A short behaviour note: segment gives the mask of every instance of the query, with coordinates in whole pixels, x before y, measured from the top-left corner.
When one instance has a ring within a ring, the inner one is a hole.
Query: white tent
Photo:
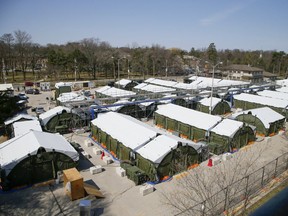
[[[18,121],[21,119],[30,120],[35,120],[39,119],[37,117],[26,114],[19,114],[15,116],[11,118],[10,118],[3,123],[6,125],[6,126]]]
[[[211,132],[213,132],[217,134],[232,138],[239,129],[243,127],[244,123],[242,122],[237,121],[229,119],[224,119],[212,129]]]
[[[53,134],[44,132],[36,131],[29,131],[29,132],[20,136],[11,139],[5,142],[0,145],[0,161],[1,167],[5,170],[7,175],[8,175],[11,170],[20,162],[24,159],[28,157],[28,154],[36,155],[39,148],[41,147],[45,148],[46,152],[50,152],[54,151],[62,153],[70,157],[75,162],[79,160],[79,155],[76,151],[64,137],[58,134]]]
[[[129,116],[123,114],[112,112],[107,113],[99,114],[97,118],[90,122],[108,134],[115,139],[122,143],[127,147],[131,148],[133,150],[142,145],[146,143],[147,141],[156,137],[158,132],[157,129],[152,127],[133,118]]]
[[[194,126],[201,129],[208,130],[215,126],[217,123],[221,121],[221,117],[207,114],[199,111],[197,111],[180,106],[172,104],[165,104],[167,105],[162,105],[158,106],[158,108],[155,112],[159,114],[175,120],[184,123],[188,125]]]
[[[13,127],[15,137],[20,136],[24,134],[25,134],[31,130],[38,131],[42,131],[42,129],[39,121],[37,120],[33,120],[29,121],[25,121],[17,122],[13,123],[12,127]]]
[[[261,120],[267,130],[269,128],[271,123],[281,120],[285,118],[284,116],[278,113],[272,109],[268,107],[262,107],[260,108],[252,109],[239,112],[233,114],[230,118],[234,119],[239,115],[251,113],[253,116],[257,116],[257,118]]]
[[[63,111],[68,113],[72,111],[68,108],[63,106],[58,106],[56,107],[55,107],[39,115],[39,118],[42,124],[42,125],[46,125],[50,119],[57,115],[58,114],[62,114]]]

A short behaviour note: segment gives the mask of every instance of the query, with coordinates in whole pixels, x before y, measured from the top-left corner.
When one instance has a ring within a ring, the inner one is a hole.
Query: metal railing
[[[195,205],[176,214],[181,216],[186,215],[204,216],[211,215],[222,215],[226,211],[230,211],[234,209],[234,214],[229,214],[233,216],[236,212],[236,208],[240,203],[242,208],[242,212],[245,211],[248,204],[250,200],[258,195],[261,190],[271,182],[276,179],[280,175],[288,169],[288,152],[283,154],[259,169],[237,181],[227,186],[210,197],[202,202]]]

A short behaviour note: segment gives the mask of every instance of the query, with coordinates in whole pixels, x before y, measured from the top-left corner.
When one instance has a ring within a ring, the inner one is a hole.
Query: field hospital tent
[[[266,97],[250,94],[245,93],[241,93],[241,94],[233,96],[234,100],[234,106],[237,108],[241,108],[244,110],[253,109],[263,107],[269,107],[280,114],[285,116],[286,118],[288,117],[287,113],[288,105],[288,101],[284,100]]]
[[[106,149],[114,156],[123,161],[130,161],[131,163],[135,163],[138,168],[147,175],[150,180],[154,181],[172,173],[172,163],[176,163],[177,160],[175,160],[176,154],[170,153],[176,151],[180,151],[182,155],[186,155],[186,159],[181,162],[186,164],[186,168],[198,162],[199,156],[198,157],[201,145],[169,135],[162,134],[160,130],[135,119],[129,116],[113,112],[99,114],[91,123],[91,133],[93,140],[98,142],[102,147]],[[181,146],[185,146],[185,148],[180,148]],[[205,146],[203,142],[201,146]]]
[[[64,137],[58,134],[53,134],[32,130],[27,133],[9,140],[0,145],[0,149],[1,179],[2,180],[1,184],[3,188],[10,188],[18,186],[30,185],[36,183],[49,180],[57,177],[57,171],[61,171],[70,168],[75,167],[79,160],[79,156],[77,152]]]
[[[255,133],[252,127],[243,123],[243,122],[238,121],[229,119],[223,119],[222,121],[213,128],[211,130],[209,136],[209,151],[210,151],[216,154],[220,154],[224,152],[230,152],[236,149],[239,149],[244,146],[250,143],[255,141]]]
[[[207,135],[207,131],[211,130],[211,129],[221,121],[221,117],[207,114],[199,111],[197,111],[180,106],[172,104],[167,104],[165,105],[159,105],[157,110],[154,113],[154,122],[157,126],[177,134],[182,137],[190,139],[196,141],[203,139],[205,139]]]
[[[231,112],[231,110],[230,106],[228,102],[222,99],[214,97],[212,97],[212,105],[211,103],[211,97],[207,98],[204,98],[198,102],[197,106],[197,110],[202,112],[209,113],[211,104],[212,106],[212,109],[211,114],[214,115],[222,115]]]
[[[82,124],[81,120],[82,121],[83,121],[80,116],[76,114],[71,112],[71,109],[63,106],[57,106],[39,115],[39,119],[43,127],[44,131],[53,132],[58,132],[62,134],[71,131],[73,127],[74,128]]]
[[[243,112],[238,112],[232,115],[231,118],[236,120],[241,121],[254,126],[256,127],[256,131],[259,135],[268,136],[280,132],[278,131],[284,128],[285,121],[285,117],[272,109],[268,107],[260,107],[262,108],[258,108],[242,111]]]

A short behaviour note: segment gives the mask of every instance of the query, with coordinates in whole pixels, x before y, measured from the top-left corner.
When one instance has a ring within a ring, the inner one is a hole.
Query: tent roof
[[[68,108],[63,106],[58,106],[56,107],[55,107],[39,115],[39,119],[41,119],[44,125],[46,125],[48,121],[56,115],[59,114],[61,114],[63,110],[66,110],[68,112],[72,111]]]
[[[42,131],[42,129],[38,120],[33,120],[29,121],[25,121],[17,122],[13,123],[14,135],[15,137],[20,136],[24,134],[25,134],[31,130],[38,131]]]
[[[134,92],[121,89],[113,87],[109,87],[109,86],[107,87],[105,86],[101,88],[96,90],[96,92],[103,94],[110,97],[118,97],[129,96],[136,95],[136,93]]]
[[[167,104],[165,105],[160,105],[156,111],[158,114],[166,116],[170,118],[181,122],[201,129],[208,130],[215,126],[217,123],[221,121],[221,117],[217,116],[210,115],[199,111],[197,111],[180,106],[172,104]]]
[[[288,94],[283,92],[275,91],[267,90],[263,90],[265,91],[261,91],[257,92],[258,95],[266,97],[278,99],[285,100],[287,101],[288,99]]]
[[[210,107],[209,108],[210,110],[211,97],[208,98],[204,98],[199,101],[199,103],[203,105],[204,106]],[[214,97],[212,97],[212,111],[216,105],[221,102],[222,99]]]
[[[242,122],[229,119],[223,119],[222,121],[211,130],[211,132],[228,137],[233,137],[238,130],[243,127],[244,123]]]
[[[130,83],[132,82],[132,80],[126,79],[122,79],[118,81],[115,83],[117,85],[124,86],[124,87]]]
[[[159,79],[154,78],[150,78],[146,80],[143,82],[157,85],[168,87],[172,87],[176,85],[177,83],[176,81],[172,81]]]
[[[143,84],[143,83],[138,85],[137,84],[136,89],[138,89],[150,92],[156,93],[167,92],[171,92],[176,90],[177,89],[167,87],[161,86],[150,84]]]
[[[268,129],[270,126],[270,124],[276,121],[283,119],[285,119],[286,118],[272,109],[268,107],[262,107],[260,108],[253,109],[242,111],[243,112],[238,112],[232,115],[231,118],[235,118],[240,115],[243,114],[248,114],[248,112],[251,112],[253,116],[257,116],[257,118],[261,120],[265,127],[266,128]]]
[[[37,154],[37,150],[41,147],[45,148],[46,152],[52,152],[54,148],[56,152],[60,152],[68,156],[75,161],[79,161],[79,156],[76,151],[64,137],[58,134],[54,134],[32,130],[27,133],[17,137],[15,137],[5,142],[0,145],[0,163],[3,169],[5,169],[7,175],[12,170],[14,166],[16,166],[19,162],[28,157],[28,154],[35,155]]]
[[[288,93],[288,87],[280,87],[282,88],[277,88],[276,90],[277,92],[281,92]]]
[[[59,97],[57,99],[58,101],[63,103],[66,102],[81,101],[83,101],[87,98],[83,95],[81,95],[75,92],[69,92],[67,93],[61,93]]]
[[[261,96],[244,93],[242,93],[238,95],[234,95],[234,98],[237,100],[245,101],[253,103],[257,103],[259,104],[266,105],[274,107],[282,108],[286,109],[288,105],[288,101],[283,100],[279,99],[270,98]]]
[[[180,138],[172,135],[163,134],[158,136],[149,142],[145,145],[138,149],[137,148],[137,153],[138,153],[143,157],[153,162],[154,163],[159,164],[170,151],[177,148],[179,142],[180,142],[184,145],[186,144],[192,147],[197,151],[200,150],[201,146],[207,145],[203,143],[195,143],[192,141]]]
[[[155,137],[159,131],[156,129],[129,116],[118,113],[112,112],[103,113],[99,114],[97,118],[91,121],[91,123],[99,128],[124,145],[134,150],[138,147],[144,144],[149,140]]]
[[[21,119],[31,120],[35,120],[39,119],[37,117],[26,114],[19,114],[15,116],[11,118],[10,118],[3,123],[6,125],[6,126],[17,121]]]

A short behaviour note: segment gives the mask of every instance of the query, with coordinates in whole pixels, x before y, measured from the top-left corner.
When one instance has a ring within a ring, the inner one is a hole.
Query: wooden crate
[[[84,189],[83,178],[80,174],[76,168],[70,168],[72,169],[63,170],[63,177],[64,185],[66,193],[70,198],[72,200],[74,200],[82,198],[85,196],[84,193]]]

